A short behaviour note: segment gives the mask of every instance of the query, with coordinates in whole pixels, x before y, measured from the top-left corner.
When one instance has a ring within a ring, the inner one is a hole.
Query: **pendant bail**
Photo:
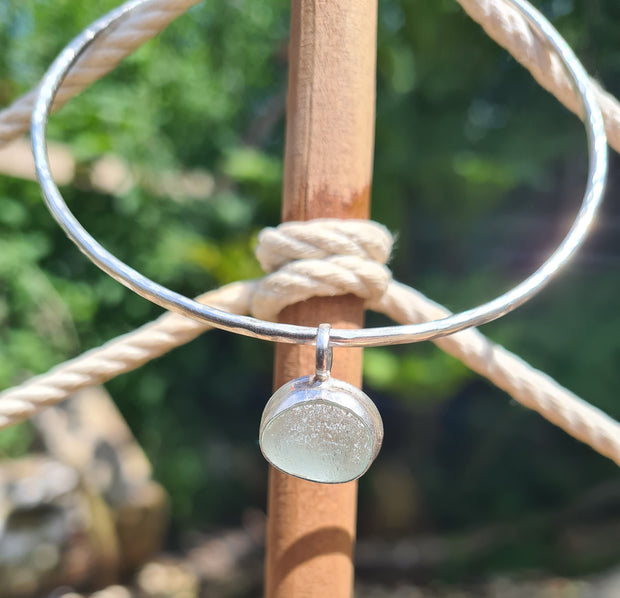
[[[330,344],[330,339],[331,325],[328,323],[323,323],[318,328],[316,340],[316,351],[315,380],[320,381],[325,381],[330,377],[333,358],[333,350]]]

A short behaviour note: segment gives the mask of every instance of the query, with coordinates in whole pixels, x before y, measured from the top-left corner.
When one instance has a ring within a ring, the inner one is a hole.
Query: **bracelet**
[[[429,340],[492,321],[518,307],[540,291],[569,259],[584,239],[602,199],[606,178],[607,146],[603,120],[586,72],[567,44],[548,21],[535,9],[524,0],[505,0],[524,15],[537,33],[556,51],[583,104],[589,149],[589,173],[582,205],[572,227],[560,245],[541,267],[525,280],[504,294],[486,303],[446,318],[420,324],[349,330],[333,329],[330,337],[332,346],[376,346]],[[208,323],[215,327],[258,338],[280,342],[314,344],[318,328],[276,323],[245,316],[239,316],[201,304],[156,283],[125,264],[102,247],[80,224],[68,208],[52,178],[46,148],[47,121],[55,96],[65,77],[78,58],[98,36],[107,31],[139,5],[149,0],[141,0],[110,13],[83,31],[60,54],[48,71],[41,84],[33,113],[31,133],[37,174],[45,200],[54,217],[80,249],[93,262],[112,277],[143,297],[165,308]]]

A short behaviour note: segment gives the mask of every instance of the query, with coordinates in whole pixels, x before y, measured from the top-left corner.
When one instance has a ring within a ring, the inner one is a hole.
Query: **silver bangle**
[[[333,329],[330,335],[330,345],[363,347],[407,343],[433,339],[494,320],[516,308],[541,290],[574,253],[586,236],[603,196],[607,170],[607,145],[603,121],[587,74],[567,44],[548,21],[525,0],[504,0],[525,17],[540,38],[556,52],[582,102],[589,149],[589,171],[586,190],[581,207],[572,227],[560,245],[539,269],[518,285],[495,299],[474,308],[445,318],[420,324],[351,330]],[[232,314],[199,303],[158,284],[131,268],[103,248],[81,225],[68,208],[51,176],[46,145],[47,121],[55,96],[65,77],[80,56],[98,36],[116,24],[135,8],[150,0],[138,0],[114,11],[97,21],[75,38],[61,53],[49,69],[41,84],[32,116],[31,135],[37,174],[46,203],[53,216],[83,253],[101,269],[130,289],[162,307],[208,323],[215,327],[249,336],[278,342],[315,344],[318,328],[276,323]]]

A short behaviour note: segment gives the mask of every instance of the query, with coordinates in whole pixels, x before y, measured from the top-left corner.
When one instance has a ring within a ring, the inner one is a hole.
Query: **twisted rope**
[[[140,4],[126,16],[118,26],[104,33],[82,56],[66,78],[58,92],[53,109],[59,109],[72,98],[114,69],[123,59],[131,54],[147,41],[154,37],[164,29],[175,19],[201,0],[149,0],[145,2],[132,0],[122,5],[128,8],[134,4]],[[34,88],[0,112],[0,147],[8,143],[28,130],[32,111],[38,90]]]
[[[537,412],[546,419],[574,437],[610,459],[620,466],[620,423],[562,386],[546,374],[533,367],[516,355],[490,340],[475,328],[432,341],[442,350],[458,359],[473,371],[488,379],[522,405]],[[380,301],[367,307],[380,311],[401,324],[412,324],[450,316],[452,312],[429,299],[414,289],[393,281]]]
[[[392,236],[384,226],[374,222],[355,220],[316,219],[311,222],[291,222],[282,224],[276,228],[266,228],[259,234],[256,255],[264,271],[271,273],[259,283],[252,298],[251,311],[254,316],[262,319],[273,320],[286,306],[303,301],[314,296],[332,296],[352,293],[368,301],[377,301],[385,292],[391,279],[391,272],[385,265],[389,258],[392,245]]]
[[[118,337],[73,359],[53,368],[47,373],[29,380],[19,386],[0,393],[0,430],[27,419],[49,406],[57,404],[78,390],[103,383],[123,373],[129,372],[183,344],[192,340],[210,328],[207,324],[168,312],[154,320],[127,334]],[[240,314],[247,313],[255,283],[249,281],[234,283],[200,296],[196,299],[217,308]]]
[[[289,289],[301,284],[303,289],[324,288],[335,295],[351,292],[352,288],[363,285],[368,307],[384,313],[401,324],[414,324],[448,316],[450,312],[413,289],[383,277],[369,278],[367,272],[378,266],[382,271],[390,250],[386,228],[373,222],[319,220],[302,223],[287,223],[275,229],[267,229],[259,237],[258,255],[269,270],[279,264],[280,269],[259,280],[234,283],[200,297],[202,302],[237,313],[248,313],[256,301],[256,296],[271,297],[272,311],[286,304],[297,302],[297,295],[291,295],[286,303],[282,289]],[[488,339],[477,330],[471,329],[434,341],[441,349],[460,360],[474,371],[486,377],[524,406],[536,411],[568,433],[620,465],[620,424],[521,359]],[[0,429],[27,418],[44,408],[60,401],[81,388],[103,382],[139,366],[194,338],[210,327],[179,315],[167,313],[155,321],[53,369],[48,373],[0,394]],[[354,268],[341,278],[342,286],[338,287],[331,266],[337,259],[357,258],[347,263]],[[289,269],[293,264],[304,264],[305,280],[301,269]],[[322,259],[306,259],[306,255],[317,255]],[[269,312],[269,305],[259,307]]]
[[[583,119],[583,110],[578,96],[573,89],[569,79],[558,57],[537,34],[519,12],[501,0],[457,0],[466,13],[483,28],[487,35],[508,51],[518,62],[528,70],[535,80],[581,119]],[[594,89],[599,107],[603,115],[609,145],[620,153],[620,104],[614,96],[605,91],[595,79],[590,78],[590,83]]]
[[[474,20],[480,24],[488,35],[513,55],[532,75],[538,83],[555,96],[569,109],[582,119],[582,111],[579,101],[557,57],[535,33],[520,14],[501,0],[457,0],[466,13]],[[143,2],[124,19],[117,27],[100,38],[80,59],[59,90],[54,107],[58,109],[70,99],[116,67],[120,61],[165,28],[168,24],[201,0],[149,0]],[[37,90],[33,89],[0,112],[0,148],[23,133],[29,128],[30,116]],[[620,102],[591,79],[605,120],[608,143],[620,153]],[[132,4],[136,0],[130,0],[124,6]]]

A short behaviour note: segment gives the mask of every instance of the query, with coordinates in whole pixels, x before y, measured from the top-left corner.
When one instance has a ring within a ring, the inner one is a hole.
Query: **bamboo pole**
[[[324,217],[345,218],[367,218],[369,214],[374,134],[377,0],[292,0],[289,80],[282,221],[305,220]],[[351,598],[353,591],[353,554],[355,535],[357,484],[327,485],[308,482],[291,477],[271,468],[269,479],[265,598]],[[363,325],[363,304],[356,296],[349,295],[333,298],[316,298],[289,307],[280,314],[280,321],[314,326],[327,321],[335,327],[359,327]],[[274,384],[276,388],[296,377],[314,372],[314,347],[281,344],[276,349]],[[361,349],[338,349],[334,350],[333,376],[358,386],[361,382]]]

